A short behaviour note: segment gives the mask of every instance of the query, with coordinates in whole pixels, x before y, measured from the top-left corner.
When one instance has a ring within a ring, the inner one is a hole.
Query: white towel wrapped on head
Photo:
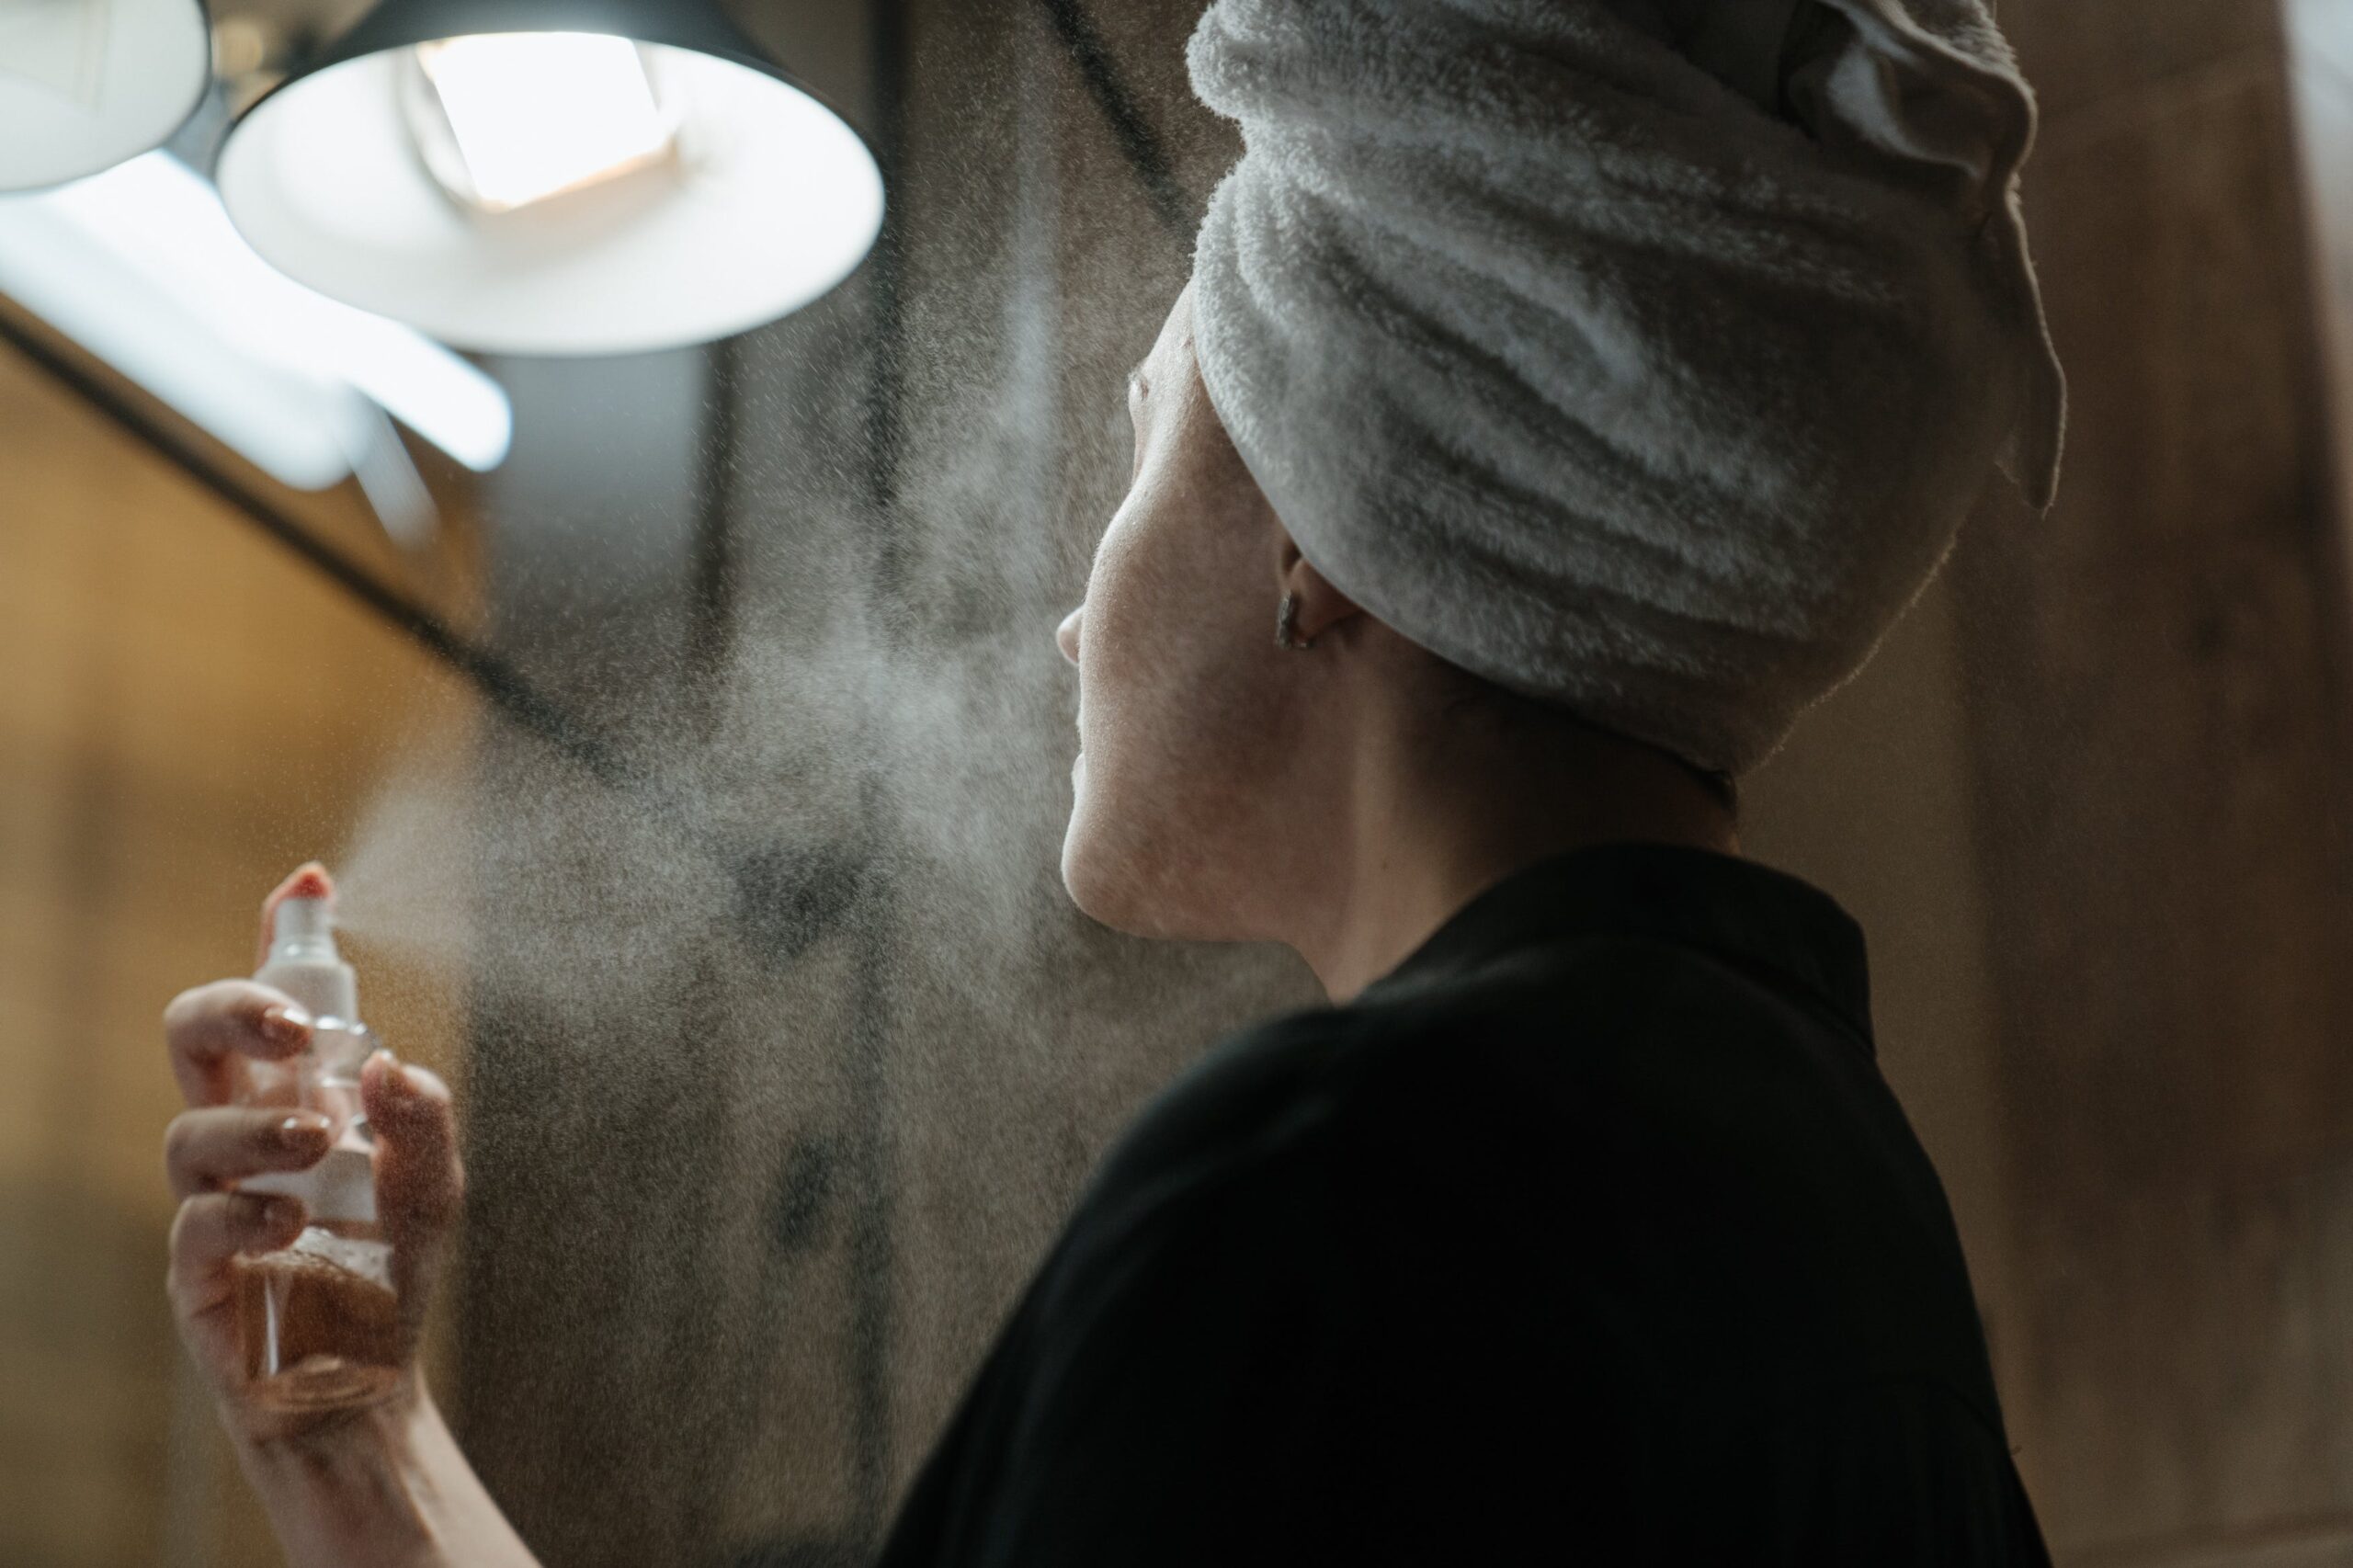
[[[1195,341],[1209,392],[1243,457],[1307,558],[1338,587],[1405,636],[1472,672],[1717,770],[1741,773],[1770,753],[1799,713],[1853,673],[1934,572],[1997,459],[2040,507],[2054,488],[2064,397],[2028,257],[2015,186],[2033,132],[2033,102],[1981,0],[1217,0],[1188,47],[1195,91],[1242,128],[1246,153],[1213,197],[1195,255]]]

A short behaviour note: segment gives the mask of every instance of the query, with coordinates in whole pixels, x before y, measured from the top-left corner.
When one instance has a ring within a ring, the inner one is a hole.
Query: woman
[[[1059,642],[1079,671],[1082,747],[1063,875],[1083,911],[1135,935],[1288,942],[1313,966],[1334,1005],[1245,1030],[1164,1092],[1105,1162],[916,1483],[884,1555],[890,1564],[1492,1561],[1531,1554],[1667,1562],[2046,1562],[2006,1443],[1960,1245],[1936,1177],[1875,1069],[1859,932],[1824,894],[1737,858],[1730,781],[1857,665],[1927,575],[1997,454],[2048,497],[2060,400],[2014,205],[2032,105],[1976,0],[1649,4],[1649,0],[1222,0],[1190,46],[1196,89],[1242,123],[1248,152],[1214,199],[1188,287],[1131,384],[1136,471]],[[294,1563],[529,1563],[417,1381],[363,1417],[303,1426],[245,1403],[231,1319],[233,1258],[290,1240],[301,1219],[226,1186],[319,1157],[321,1133],[278,1113],[228,1108],[244,1062],[297,1050],[306,1023],[265,987],[226,980],[176,999],[165,1030],[190,1109],[172,1128],[173,1299]],[[383,1057],[366,1071],[381,1199],[415,1304],[460,1190],[447,1089]]]

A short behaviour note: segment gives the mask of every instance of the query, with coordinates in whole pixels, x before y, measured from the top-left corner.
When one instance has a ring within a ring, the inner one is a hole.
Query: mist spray
[[[290,896],[277,906],[267,958],[255,977],[305,1007],[314,1019],[312,1043],[285,1062],[253,1062],[256,1102],[299,1107],[327,1117],[331,1145],[324,1158],[303,1171],[264,1174],[240,1182],[242,1191],[290,1195],[303,1200],[308,1211],[306,1227],[290,1246],[239,1263],[239,1312],[252,1398],[265,1407],[287,1411],[315,1411],[364,1405],[388,1395],[397,1384],[403,1347],[390,1245],[381,1237],[375,1201],[372,1138],[360,1100],[360,1070],[377,1042],[358,1017],[356,973],[336,949],[327,897]]]

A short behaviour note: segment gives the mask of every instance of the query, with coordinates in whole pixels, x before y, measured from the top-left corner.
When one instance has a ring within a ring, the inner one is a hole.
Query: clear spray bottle
[[[319,1112],[329,1119],[330,1148],[324,1158],[304,1171],[270,1173],[240,1181],[241,1191],[294,1196],[307,1205],[306,1227],[290,1247],[240,1261],[238,1308],[253,1401],[267,1409],[309,1412],[366,1405],[390,1394],[397,1385],[404,1348],[389,1244],[381,1238],[375,1201],[372,1136],[360,1101],[360,1070],[377,1042],[358,1018],[355,971],[336,949],[327,898],[294,896],[282,899],[275,913],[269,953],[255,979],[284,993],[313,1015],[313,1041],[301,1053],[280,1062],[252,1062],[256,1100]]]

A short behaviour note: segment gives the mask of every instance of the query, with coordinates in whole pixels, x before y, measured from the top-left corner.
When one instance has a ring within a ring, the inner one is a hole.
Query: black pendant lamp
[[[211,45],[208,17],[201,0],[0,0],[0,190],[27,190],[58,185],[104,171],[162,144],[189,118],[211,83]]]
[[[226,208],[249,244],[282,271],[319,291],[471,350],[528,355],[615,354],[709,342],[780,317],[823,294],[852,271],[872,245],[884,208],[880,169],[863,141],[839,115],[768,58],[709,0],[386,0],[314,62],[248,108],[223,143],[216,176]]]

